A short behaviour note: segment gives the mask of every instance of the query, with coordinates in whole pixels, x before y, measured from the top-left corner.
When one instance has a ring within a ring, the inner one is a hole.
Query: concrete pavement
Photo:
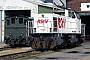
[[[83,60],[90,60],[90,54],[89,56],[82,59]]]
[[[90,60],[90,42],[86,42],[82,44],[82,46],[70,49],[64,49],[63,51],[57,52],[52,53],[40,56],[34,58],[28,59],[25,60]]]

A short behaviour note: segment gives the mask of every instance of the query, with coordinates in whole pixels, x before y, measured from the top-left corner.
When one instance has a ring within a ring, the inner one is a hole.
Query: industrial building
[[[1,26],[0,31],[0,42],[4,40],[4,21],[5,17],[14,16],[15,15],[20,16],[24,15],[23,16],[33,17],[34,14],[43,13],[49,13],[53,11],[53,9],[52,6],[53,8],[52,4],[48,3],[50,4],[43,4],[45,3],[41,1],[37,1],[37,2],[33,0],[34,1],[29,2],[24,0],[14,0],[16,1],[10,0],[0,0],[0,28]],[[1,38],[1,36],[2,36],[2,37]]]

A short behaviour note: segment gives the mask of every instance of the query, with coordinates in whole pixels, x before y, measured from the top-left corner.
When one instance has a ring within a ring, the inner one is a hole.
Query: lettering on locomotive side
[[[46,30],[47,29],[42,29],[40,30],[44,32]]]
[[[58,27],[61,28],[65,28],[66,23],[66,19],[62,18],[58,18]]]
[[[38,21],[37,21],[39,24],[43,24],[48,22],[49,19],[38,19]]]

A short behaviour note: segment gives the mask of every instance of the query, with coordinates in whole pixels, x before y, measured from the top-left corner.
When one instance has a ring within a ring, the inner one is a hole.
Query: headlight
[[[10,32],[9,35],[10,36],[13,34]]]
[[[22,31],[20,35],[23,36],[23,32]]]

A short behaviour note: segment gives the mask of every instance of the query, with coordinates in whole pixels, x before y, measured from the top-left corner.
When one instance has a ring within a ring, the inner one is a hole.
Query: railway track
[[[5,47],[0,48],[0,60],[11,60],[22,57],[29,56],[37,54],[41,54],[42,53],[47,51],[37,51],[33,49],[32,49],[29,47],[15,47],[7,46],[3,46]]]
[[[17,48],[22,48],[24,47],[20,47],[8,46],[9,45],[1,47],[0,46],[0,51],[8,50],[19,49]]]
[[[16,53],[4,55],[0,56],[0,60],[10,60],[22,57],[28,56],[36,54],[40,54],[42,52],[38,51],[32,50],[30,51],[28,51]]]
[[[5,46],[3,47],[1,47],[0,50],[1,51],[13,49],[16,47]]]
[[[29,56],[37,54],[41,54],[41,53],[50,51],[52,50],[39,51],[33,50],[35,49],[30,49],[30,47],[15,47],[7,46],[2,47],[4,48],[0,48],[0,60],[11,60],[22,57]],[[59,49],[62,50],[64,49]]]

